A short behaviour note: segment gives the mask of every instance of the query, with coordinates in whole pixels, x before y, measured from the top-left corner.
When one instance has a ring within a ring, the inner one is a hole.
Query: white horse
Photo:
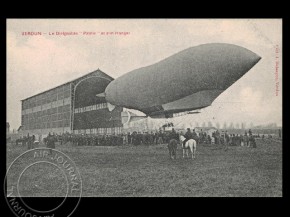
[[[188,149],[190,149],[192,157],[193,160],[195,158],[195,154],[197,145],[197,142],[193,139],[188,140],[183,147],[183,142],[186,138],[182,135],[180,135],[180,140],[182,145],[183,151],[183,159],[184,157],[185,151],[187,155],[188,158]]]

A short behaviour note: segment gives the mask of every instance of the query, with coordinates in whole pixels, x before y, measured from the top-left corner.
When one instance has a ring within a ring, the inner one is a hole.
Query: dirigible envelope
[[[121,106],[126,108],[139,110],[151,117],[170,117],[174,113],[193,110],[203,108],[208,106],[224,91],[251,69],[262,57],[245,48],[231,44],[215,43],[211,44],[205,44],[189,48],[171,56],[159,62],[152,65],[131,71],[111,82],[107,87],[105,91],[106,100],[110,103],[116,106]]]

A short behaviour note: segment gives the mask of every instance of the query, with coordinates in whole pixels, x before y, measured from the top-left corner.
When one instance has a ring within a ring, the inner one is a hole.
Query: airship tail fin
[[[107,101],[107,105],[108,109],[110,112],[114,110],[116,106],[111,104],[108,102]]]
[[[105,97],[105,92],[101,93],[96,95],[98,97]]]

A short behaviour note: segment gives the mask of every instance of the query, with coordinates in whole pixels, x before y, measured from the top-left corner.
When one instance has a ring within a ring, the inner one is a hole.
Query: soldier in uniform
[[[204,136],[202,129],[201,130],[198,135],[199,135],[199,141],[200,145],[202,142],[203,144]],[[195,132],[195,131],[196,130],[192,131]]]
[[[128,132],[127,137],[128,143],[129,145],[132,144],[132,137],[130,133],[131,132]]]
[[[220,143],[220,132],[217,130],[215,134],[216,138],[216,144],[219,145]]]
[[[29,133],[27,135],[27,141],[26,139],[27,143],[27,149],[30,150],[31,148],[31,143]]]
[[[153,145],[154,141],[154,132],[153,134],[152,130],[149,136],[149,141],[150,145]]]
[[[158,134],[158,139],[157,144],[163,144],[163,134],[161,130],[160,130]]]
[[[249,147],[249,139],[246,131],[244,137],[243,135],[244,145],[247,147]]]
[[[199,137],[197,133],[196,134],[195,129],[193,129],[192,135],[192,139],[194,139],[198,144],[199,142]]]
[[[224,136],[225,152],[227,149],[228,151],[228,146],[230,139],[228,134],[226,130]]]
[[[50,150],[50,154],[52,154],[52,149],[55,149],[55,140],[54,136],[49,133],[46,139],[46,142],[47,148],[51,149]]]
[[[168,138],[169,142],[171,139],[174,139],[178,141],[179,141],[179,136],[176,132],[174,128],[172,128],[172,130],[169,135]]]

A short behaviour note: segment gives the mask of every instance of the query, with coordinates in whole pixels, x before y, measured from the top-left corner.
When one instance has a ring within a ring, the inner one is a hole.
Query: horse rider
[[[193,135],[190,130],[190,128],[187,128],[187,131],[184,136],[185,138],[184,142],[183,143],[183,148],[184,148],[187,141],[191,139],[193,139]]]

